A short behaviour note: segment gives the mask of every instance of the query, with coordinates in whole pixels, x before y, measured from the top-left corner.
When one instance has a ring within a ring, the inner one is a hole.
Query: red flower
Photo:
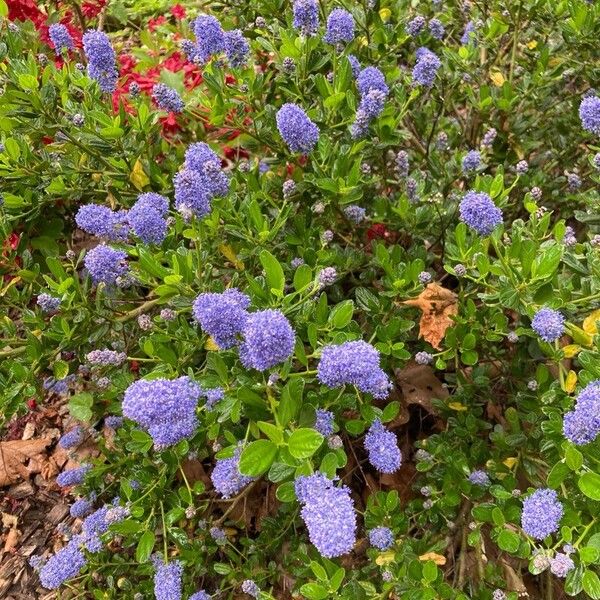
[[[88,0],[82,4],[81,9],[84,16],[89,19],[95,17],[99,14],[106,4],[108,0]]]
[[[30,410],[34,410],[37,406],[37,404],[35,398],[31,398],[26,401],[27,403],[27,405]]]
[[[376,223],[367,229],[366,234],[367,240],[370,242],[376,239],[384,239],[389,240],[394,237],[393,232],[390,232],[384,224],[380,223]]]
[[[179,20],[184,19],[186,15],[186,11],[184,7],[180,4],[176,4],[171,8],[170,12],[175,18]]]
[[[138,361],[134,360],[132,360],[130,364],[130,371],[134,372],[138,372],[139,370],[139,365]]]
[[[174,113],[169,113],[167,117],[161,117],[159,120],[161,124],[162,128],[162,132],[165,137],[169,137],[179,132],[181,128],[178,122]]]
[[[148,23],[148,27],[151,32],[153,32],[156,28],[157,27],[166,23],[166,19],[163,14],[158,17],[149,19]]]
[[[14,233],[16,232],[11,232],[8,237],[6,241],[8,242],[8,246],[13,250],[16,250],[20,242],[20,234]]]
[[[36,4],[33,0],[9,0],[8,5],[8,19],[11,21],[18,20],[22,21],[31,20],[36,26],[37,29],[45,22],[46,16],[38,8]]]

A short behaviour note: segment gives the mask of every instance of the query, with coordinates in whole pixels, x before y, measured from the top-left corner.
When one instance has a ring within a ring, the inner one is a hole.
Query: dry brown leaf
[[[446,564],[446,557],[442,555],[438,554],[434,552],[429,552],[419,556],[419,560],[423,561],[427,561],[431,560],[437,565],[442,566]]]
[[[458,313],[457,296],[453,292],[435,283],[431,283],[426,286],[424,291],[416,298],[402,302],[411,306],[415,306],[422,311],[422,316],[420,320],[420,336],[431,344],[436,349],[441,349],[440,344],[444,336],[446,331],[454,322],[452,318]]]
[[[427,365],[419,365],[412,361],[402,369],[397,369],[395,372],[396,378],[404,396],[404,400],[407,405],[416,404],[422,407],[428,412],[435,415],[437,411],[433,408],[432,399],[445,400],[449,395],[448,391],[437,378],[433,369]]]
[[[19,530],[15,528],[11,528],[8,532],[5,540],[3,553],[11,552],[16,546],[20,536]]]
[[[30,475],[23,464],[29,459],[42,453],[52,440],[48,439],[36,439],[34,440],[22,440],[6,441],[0,442],[0,487],[12,484],[18,481],[20,477],[26,478]]]

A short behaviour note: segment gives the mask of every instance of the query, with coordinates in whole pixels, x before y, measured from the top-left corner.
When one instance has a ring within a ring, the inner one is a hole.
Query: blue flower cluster
[[[84,259],[84,265],[95,284],[103,283],[109,286],[115,284],[118,278],[126,274],[129,268],[126,260],[127,254],[124,252],[103,244],[101,244],[88,251]]]
[[[211,475],[211,480],[216,491],[225,498],[229,498],[237,494],[245,487],[255,479],[241,474],[239,470],[239,462],[242,450],[238,447],[232,457],[223,459],[218,459]]]
[[[398,445],[396,434],[386,429],[378,418],[376,419],[369,428],[364,440],[364,445],[369,457],[369,461],[378,471],[388,474],[393,473],[400,468],[402,460],[402,455]]]
[[[337,8],[331,11],[327,20],[326,33],[323,39],[327,43],[333,45],[339,44],[344,42],[349,43],[354,39],[355,31],[355,26],[354,19],[351,13],[343,9]]]
[[[139,195],[137,200],[127,214],[127,219],[132,231],[145,243],[149,244],[153,243],[158,244],[162,243],[167,233],[167,225],[166,216],[168,211],[169,203],[167,198],[159,194],[150,192]]]
[[[195,299],[192,310],[194,318],[200,325],[204,331],[210,335],[221,349],[228,349],[236,344],[241,333],[248,315],[247,310],[250,303],[250,298],[235,288],[231,288],[222,293],[202,293]]]
[[[71,430],[63,435],[60,439],[58,443],[59,446],[64,449],[69,449],[77,446],[81,444],[84,438],[84,432],[81,426],[77,426]]]
[[[481,470],[475,470],[469,474],[468,478],[469,482],[475,485],[483,487],[489,486],[491,482],[488,475],[485,471]]]
[[[293,5],[293,27],[300,30],[303,35],[308,37],[315,34],[319,26],[319,10],[317,0],[294,0]]]
[[[248,42],[239,29],[236,29],[225,33],[225,53],[231,67],[237,68],[245,64],[250,50],[249,44]]]
[[[63,50],[72,50],[74,47],[74,42],[66,26],[60,22],[49,26],[48,30],[48,34],[57,55],[61,54]]]
[[[429,31],[432,37],[438,40],[443,40],[445,33],[445,28],[443,24],[440,20],[436,18],[431,18],[428,24]]]
[[[532,328],[542,340],[549,343],[558,340],[563,334],[565,330],[565,320],[563,315],[558,311],[548,307],[544,307],[537,311],[532,320]]]
[[[350,495],[350,489],[346,486],[336,487],[333,482],[320,472],[309,476],[299,476],[295,482],[295,490],[297,498],[302,505],[301,516],[308,529],[310,540],[322,556],[329,558],[338,557],[351,551],[356,541],[356,515],[353,502]]]
[[[181,600],[182,596],[182,585],[183,565],[178,561],[173,561],[169,563],[159,563],[156,567],[154,578],[154,595],[156,600]]]
[[[157,448],[162,448],[170,446],[193,435],[197,426],[196,409],[200,393],[200,387],[187,377],[183,376],[172,380],[163,379],[139,380],[130,385],[125,392],[122,408],[124,416],[134,421],[150,434]]]
[[[578,393],[574,410],[564,415],[563,431],[566,438],[577,445],[583,445],[594,441],[600,434],[600,380],[596,380],[591,382]]]
[[[334,428],[334,414],[330,411],[323,409],[316,409],[316,420],[313,428],[324,436],[328,437],[333,434]]]
[[[579,109],[579,115],[582,126],[585,130],[596,135],[600,136],[600,97],[593,95],[591,95],[584,98],[581,102]]]
[[[43,312],[47,313],[51,313],[56,311],[59,307],[61,302],[60,298],[52,296],[47,293],[42,293],[37,296],[36,302]]]
[[[225,196],[229,191],[229,178],[222,170],[221,165],[221,161],[217,154],[204,142],[198,142],[190,145],[186,151],[185,156],[184,169],[189,169],[196,172],[203,177],[203,184],[211,197]]]
[[[480,235],[487,235],[491,234],[493,230],[503,222],[503,215],[501,209],[496,206],[490,196],[483,192],[469,191],[465,195],[459,205],[460,219],[463,222]]]
[[[190,218],[194,215],[201,218],[210,213],[211,207],[211,197],[205,185],[205,179],[199,172],[184,168],[175,175],[174,180],[174,192],[176,209],[183,215],[186,220]]]
[[[69,487],[83,483],[86,473],[93,467],[89,464],[83,464],[81,466],[61,472],[56,479],[56,483],[61,487]]]
[[[112,241],[126,241],[129,234],[129,226],[127,222],[127,213],[125,210],[113,211],[107,206],[94,204],[89,204],[80,207],[76,213],[75,220],[78,227],[89,234]]]
[[[127,355],[123,352],[107,349],[96,349],[86,354],[86,361],[93,365],[104,366],[119,366],[127,359]]]
[[[75,518],[81,518],[85,517],[90,514],[93,510],[93,503],[89,500],[85,498],[80,498],[73,503],[70,508],[70,515]]]
[[[285,142],[288,146],[291,152],[299,152],[303,154],[307,154],[311,152],[318,141],[319,137],[319,128],[310,119],[302,108],[295,104],[291,103],[285,103],[278,111],[276,117],[276,121],[279,132]]]
[[[394,536],[392,531],[388,527],[380,526],[369,531],[368,534],[370,544],[380,550],[384,551],[390,548],[394,545]]]
[[[290,323],[283,313],[278,310],[268,309],[249,314],[245,321],[242,331],[243,341],[240,346],[239,351],[240,360],[245,367],[264,371],[288,359],[293,354],[295,342],[295,334]]]
[[[544,538],[558,530],[560,521],[563,515],[563,507],[558,499],[557,492],[551,489],[545,488],[537,490],[524,500],[521,518],[521,525],[525,533],[538,540],[543,540]]]
[[[382,113],[386,99],[389,93],[389,89],[385,81],[385,77],[381,71],[375,67],[366,67],[358,74],[357,81],[357,85],[361,98],[359,106],[356,113],[355,120],[351,128],[351,133],[354,138],[359,138],[365,135],[371,121]]]
[[[413,85],[421,85],[425,87],[430,87],[433,85],[437,72],[441,65],[441,62],[437,55],[428,49],[423,47],[422,47],[417,50],[416,57],[416,63],[413,69],[412,75]]]
[[[476,35],[476,27],[474,21],[469,21],[466,25],[460,40],[462,45],[467,45],[470,43],[475,43]]]
[[[67,545],[51,557],[40,570],[39,575],[42,586],[48,589],[54,590],[61,586],[64,582],[76,576],[85,566],[87,562],[80,548],[80,539],[74,536]]]
[[[481,156],[478,150],[470,150],[464,157],[462,161],[462,169],[464,173],[469,173],[475,171],[480,167],[481,163]]]
[[[84,51],[88,62],[87,70],[89,77],[97,81],[101,90],[104,92],[111,93],[115,91],[118,78],[115,53],[108,37],[103,31],[89,30],[84,34],[82,39]]]
[[[363,392],[372,394],[376,398],[382,399],[387,397],[391,386],[389,379],[380,366],[380,359],[379,352],[372,346],[366,342],[361,340],[348,342],[338,345],[330,345],[323,348],[321,357],[317,369],[317,376],[320,382],[330,388],[335,388],[347,384],[354,385]]]
[[[200,590],[190,596],[189,600],[211,600],[211,596],[206,592],[204,590]]]
[[[162,83],[158,83],[153,86],[152,92],[152,96],[158,107],[166,111],[177,114],[183,112],[185,104],[178,92],[174,89]]]
[[[241,589],[245,594],[247,594],[256,599],[258,599],[260,595],[260,589],[256,583],[253,580],[247,579],[242,582]]]
[[[406,32],[409,36],[414,37],[418,36],[424,29],[426,24],[426,20],[422,15],[418,15],[415,17],[406,24]]]
[[[200,15],[195,20],[193,26],[194,32],[196,39],[196,51],[197,55],[202,62],[208,61],[212,56],[222,52],[225,48],[225,35],[221,25],[216,17],[208,15]]]

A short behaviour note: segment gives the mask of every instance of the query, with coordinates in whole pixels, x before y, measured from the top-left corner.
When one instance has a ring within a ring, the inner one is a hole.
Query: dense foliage
[[[581,0],[392,1],[282,0],[174,5],[132,1],[36,4],[31,0],[0,1],[0,118],[2,197],[0,397],[4,423],[37,403],[65,398],[74,424],[59,444],[70,450],[91,437],[98,450],[90,462],[60,474],[56,482],[72,494],[73,530],[61,551],[32,561],[46,588],[66,587],[92,598],[192,598],[489,599],[600,597],[600,440],[600,99],[592,87],[600,84],[600,4]]]

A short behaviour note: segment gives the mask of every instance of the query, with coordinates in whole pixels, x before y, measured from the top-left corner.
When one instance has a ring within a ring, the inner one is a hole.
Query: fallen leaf
[[[18,481],[20,477],[27,478],[29,474],[24,464],[27,460],[42,453],[46,447],[50,444],[51,439],[36,439],[34,440],[17,440],[0,442],[0,487],[12,484]]]
[[[419,560],[423,561],[427,561],[431,560],[437,565],[442,566],[446,564],[446,557],[442,555],[438,554],[434,552],[429,552],[419,556]]]
[[[416,404],[422,407],[428,412],[432,414],[438,414],[433,406],[432,399],[445,400],[449,395],[447,388],[442,385],[435,375],[434,370],[429,365],[419,365],[412,361],[405,367],[395,371],[396,378],[401,389],[404,399],[406,405]]]
[[[419,324],[420,328],[419,334],[436,349],[440,350],[440,344],[448,327],[452,326],[454,322],[452,317],[456,315],[458,311],[457,302],[457,296],[452,291],[442,287],[435,283],[429,283],[425,289],[417,298],[404,301],[403,303],[411,306],[415,306],[422,311],[422,316]]]
[[[5,553],[9,552],[15,548],[17,544],[20,534],[19,530],[15,528],[10,528],[5,540],[4,548],[3,552]]]

